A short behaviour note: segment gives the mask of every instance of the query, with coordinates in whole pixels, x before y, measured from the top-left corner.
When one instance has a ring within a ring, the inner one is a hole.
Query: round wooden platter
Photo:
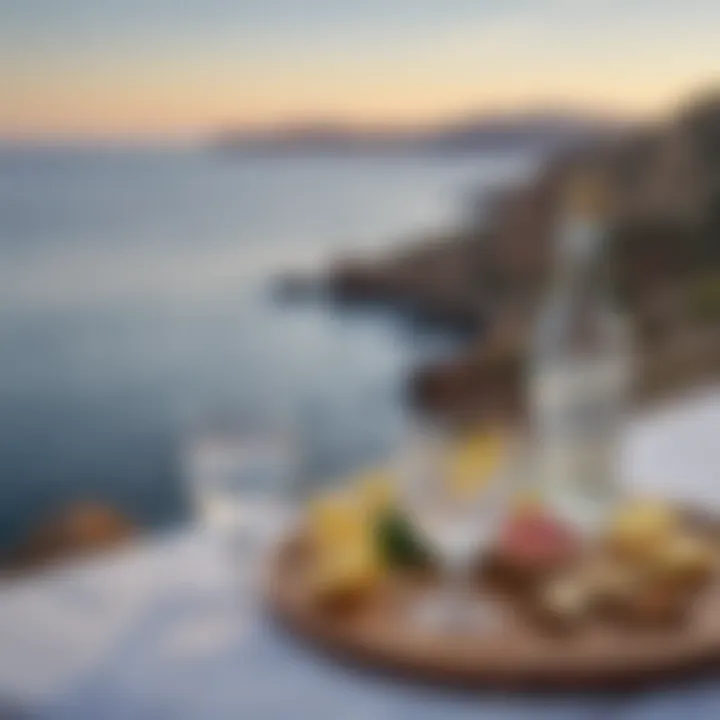
[[[411,576],[393,575],[352,610],[331,612],[317,604],[310,581],[311,558],[297,537],[285,541],[274,559],[267,590],[268,604],[275,617],[296,634],[340,658],[369,667],[401,675],[407,678],[469,688],[482,688],[555,691],[620,690],[720,668],[720,585],[717,581],[701,592],[687,621],[675,627],[637,628],[591,620],[573,633],[558,634],[540,626],[503,596],[494,595],[478,582],[477,595],[492,600],[497,622],[488,631],[442,634],[424,627],[412,610],[426,594],[432,581]]]

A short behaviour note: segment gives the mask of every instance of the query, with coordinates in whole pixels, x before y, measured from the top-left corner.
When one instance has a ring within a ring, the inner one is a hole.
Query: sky
[[[359,124],[431,123],[469,113],[502,112],[552,106],[630,116],[658,114],[691,92],[720,82],[720,2],[714,0],[387,0],[0,0],[0,138],[194,136],[230,126],[262,126],[322,119]]]

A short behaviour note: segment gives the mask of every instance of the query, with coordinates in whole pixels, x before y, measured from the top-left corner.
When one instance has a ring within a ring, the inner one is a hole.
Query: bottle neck
[[[541,363],[548,362],[554,367],[562,353],[570,352],[589,357],[593,357],[615,342],[616,331],[623,330],[617,320],[622,320],[615,303],[606,248],[607,233],[603,222],[579,220],[568,217],[559,228],[555,266],[550,288],[539,314],[534,341],[537,361]]]
[[[608,295],[608,280],[605,259],[605,233],[603,225],[597,220],[581,216],[568,216],[562,221],[559,231],[553,279],[553,288],[556,293],[575,292],[582,296],[593,295]]]

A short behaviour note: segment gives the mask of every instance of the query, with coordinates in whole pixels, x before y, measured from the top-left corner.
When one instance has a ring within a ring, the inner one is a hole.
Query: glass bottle
[[[615,306],[610,282],[607,244],[609,227],[602,187],[596,179],[585,177],[571,181],[561,204],[556,231],[556,254],[550,286],[542,305],[535,329],[528,372],[530,420],[534,462],[533,469],[546,501],[560,518],[573,524],[587,536],[598,532],[617,501],[621,491],[619,471],[620,435],[626,410],[631,373],[632,359],[627,322]]]

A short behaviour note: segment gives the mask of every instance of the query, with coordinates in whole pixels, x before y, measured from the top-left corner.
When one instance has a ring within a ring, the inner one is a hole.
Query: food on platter
[[[592,543],[584,539],[543,505],[541,496],[529,489],[518,495],[484,565],[483,582],[501,580],[501,587],[512,592],[533,617],[542,618],[547,627],[578,630],[594,617],[641,626],[680,622],[717,571],[718,554],[714,541],[694,525],[673,504],[649,499],[625,501],[615,512],[604,534]],[[304,534],[311,552],[312,587],[316,601],[332,608],[350,608],[367,599],[391,574],[430,569],[433,565],[433,552],[403,509],[396,479],[390,471],[376,470],[356,477],[339,489],[324,493],[309,505]],[[468,435],[454,449],[448,479],[459,492],[482,483],[497,467],[505,445],[499,436]]]
[[[631,502],[621,507],[611,521],[607,537],[608,548],[619,556],[631,561],[644,562],[649,561],[657,552],[661,548],[677,534],[681,524],[679,514],[671,505],[657,501],[642,500]]]
[[[624,603],[616,603],[615,608],[639,623],[678,620],[683,617],[701,589],[714,575],[717,565],[717,551],[712,541],[694,530],[677,509],[666,503],[645,500],[632,502],[619,509],[611,524],[605,544],[608,554],[634,581],[634,591],[627,596]]]
[[[542,618],[556,628],[565,629],[571,629],[584,621],[588,617],[593,605],[593,597],[591,588],[580,576],[570,576],[555,578],[541,587],[538,597],[538,608]]]
[[[384,570],[384,565],[374,531],[374,516],[387,500],[376,477],[372,485],[368,483],[352,488],[327,493],[312,503],[309,509],[307,520],[307,531],[312,557],[312,584],[316,600],[330,607],[347,607],[368,594],[377,585]]]
[[[403,570],[427,567],[431,561],[431,553],[403,511],[398,500],[396,479],[390,471],[375,470],[353,478],[340,489],[324,493],[310,504],[306,522],[317,578],[316,586],[318,599],[363,595],[388,569]],[[474,433],[466,435],[454,448],[448,479],[460,492],[484,480],[497,467],[503,442],[495,435]]]
[[[680,534],[659,548],[653,560],[652,570],[654,575],[669,585],[676,587],[692,589],[705,583],[713,575],[717,563],[713,546],[706,539],[688,534]]]
[[[420,569],[430,567],[432,560],[431,552],[419,535],[407,517],[399,510],[395,509],[382,514],[377,520],[375,527],[376,537],[380,554],[384,562],[388,567],[400,569]]]
[[[572,563],[577,557],[581,549],[579,539],[569,527],[543,510],[532,512],[519,513],[510,517],[499,537],[493,555],[493,565],[512,579],[523,581],[532,581],[552,574]]]
[[[355,538],[363,536],[367,531],[367,523],[363,509],[349,493],[336,492],[322,497],[315,501],[310,507],[307,519],[307,532],[314,549],[318,551],[352,542]]]
[[[627,604],[638,590],[642,577],[632,567],[604,554],[600,553],[586,560],[580,571],[592,594],[594,609],[601,611],[612,611]]]
[[[365,598],[376,588],[384,573],[384,568],[372,546],[359,542],[333,553],[329,552],[321,553],[314,562],[312,574],[312,586],[315,599],[329,609],[349,609]]]
[[[635,592],[628,597],[625,602],[615,607],[613,617],[631,626],[641,628],[649,626],[668,625],[676,625],[685,619],[695,598],[695,594],[686,592],[680,589],[650,581],[639,584]]]

